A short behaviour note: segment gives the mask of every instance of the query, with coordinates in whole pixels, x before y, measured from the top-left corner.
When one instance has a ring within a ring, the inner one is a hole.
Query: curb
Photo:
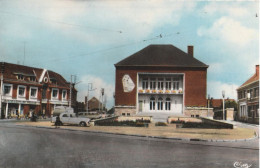
[[[96,131],[84,130],[80,130],[68,128],[60,128],[59,126],[58,130],[59,129],[71,131],[87,132],[92,133],[98,133],[112,135],[133,136],[131,137],[153,138],[156,139],[163,139],[176,140],[180,141],[205,142],[236,142],[247,141],[251,141],[259,138],[257,133],[258,132],[254,131],[254,137],[246,139],[237,139],[233,140],[209,139],[190,138],[186,138],[170,137],[154,136],[150,136],[134,134],[115,133],[108,132]],[[56,129],[58,128],[53,127],[43,126],[38,126],[22,125],[18,125],[16,126],[31,127],[39,128],[50,129]]]

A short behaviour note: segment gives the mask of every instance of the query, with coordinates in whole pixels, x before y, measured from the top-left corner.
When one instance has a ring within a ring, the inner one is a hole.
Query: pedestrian
[[[60,117],[58,115],[56,118],[55,124],[55,128],[60,128],[58,126],[62,125],[61,124]]]

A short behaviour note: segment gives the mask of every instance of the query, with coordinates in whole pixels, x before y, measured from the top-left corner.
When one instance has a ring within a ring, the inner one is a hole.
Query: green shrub
[[[167,126],[167,124],[163,122],[157,122],[156,121],[155,126]]]

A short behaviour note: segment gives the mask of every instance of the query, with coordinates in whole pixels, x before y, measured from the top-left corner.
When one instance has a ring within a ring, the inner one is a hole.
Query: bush
[[[163,122],[157,122],[156,121],[155,126],[167,126],[167,124]]]
[[[101,126],[127,126],[140,127],[144,127],[148,124],[146,124],[142,122],[126,121],[98,121],[94,123],[96,124],[94,125]]]
[[[198,128],[213,129],[223,129],[230,128],[222,125],[216,125],[204,123],[188,122],[186,123],[184,123],[182,127],[183,128]]]
[[[151,123],[151,121],[149,120],[137,119],[136,122],[147,123]]]
[[[171,124],[181,124],[185,123],[185,121],[179,120],[173,120],[172,119]]]

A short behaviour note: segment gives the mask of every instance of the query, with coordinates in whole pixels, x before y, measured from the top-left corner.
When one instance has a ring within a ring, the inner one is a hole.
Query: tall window
[[[173,84],[173,90],[178,90],[179,88],[179,81],[174,81]]]
[[[156,79],[155,78],[151,78],[150,81],[150,88],[151,90],[155,90],[156,88]]]
[[[158,78],[158,90],[163,90],[163,82],[164,84],[163,78]]]
[[[170,98],[166,98],[165,109],[166,110],[171,110],[171,99]]]
[[[25,86],[18,86],[18,96],[21,97],[25,97]]]
[[[153,97],[151,98],[150,99],[150,110],[155,110],[155,98]]]
[[[142,83],[142,88],[145,89],[143,90],[148,89],[148,79],[147,78],[143,78]]]
[[[158,99],[157,108],[159,110],[163,110],[163,99],[161,97]]]
[[[62,93],[62,98],[64,101],[67,97],[67,90],[63,90]]]
[[[37,88],[32,88],[31,86],[30,91],[30,98],[37,98]]]
[[[4,85],[4,95],[9,96],[11,96],[11,85]]]
[[[52,92],[52,99],[58,99],[58,89],[54,89],[53,87]]]
[[[166,84],[165,82],[166,86],[166,90],[171,90],[171,78],[166,78]]]

